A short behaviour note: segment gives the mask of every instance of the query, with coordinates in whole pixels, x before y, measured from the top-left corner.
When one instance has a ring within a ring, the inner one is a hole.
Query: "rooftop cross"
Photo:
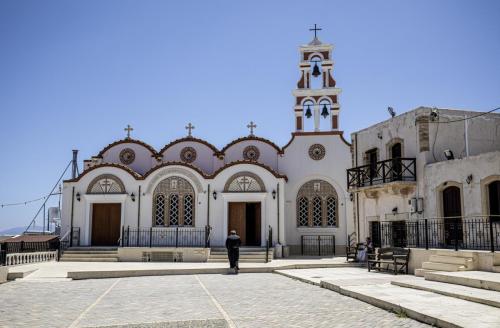
[[[192,135],[192,130],[195,129],[195,125],[194,127],[191,123],[187,123],[189,124],[184,128],[188,130],[188,136],[191,137]]]
[[[252,136],[254,135],[253,131],[255,127],[256,129],[257,125],[252,121],[247,125],[247,128],[251,129],[250,130],[250,135]]]
[[[317,31],[323,30],[322,29],[317,27],[317,24],[314,24],[314,28],[309,29],[310,31],[314,31],[315,39],[317,38]]]
[[[129,124],[128,124],[126,128],[123,130],[127,132],[127,139],[130,139],[130,132],[134,130]]]

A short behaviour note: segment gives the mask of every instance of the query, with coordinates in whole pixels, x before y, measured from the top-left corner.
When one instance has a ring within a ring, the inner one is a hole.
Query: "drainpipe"
[[[71,208],[70,226],[70,247],[72,247],[73,241],[73,227],[74,209],[74,204],[75,192],[75,188],[73,185],[72,189],[72,193]]]
[[[138,197],[138,204],[137,221],[137,232],[138,230],[137,237],[137,246],[139,246],[139,238],[140,232],[139,234],[140,226],[140,215],[141,197],[141,187],[139,184]]]
[[[277,183],[277,243],[281,245],[280,240],[280,192],[279,183]]]
[[[359,208],[359,195],[357,191],[356,193],[355,201],[356,203],[356,220],[357,224],[356,231],[357,241],[360,242],[360,227]],[[358,165],[358,135],[356,132],[354,136],[355,138],[355,167],[359,166]]]
[[[207,193],[207,226],[210,227],[210,184],[208,184]]]

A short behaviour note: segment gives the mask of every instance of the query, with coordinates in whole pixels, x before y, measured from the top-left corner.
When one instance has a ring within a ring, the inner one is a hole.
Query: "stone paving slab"
[[[492,290],[500,292],[500,274],[491,272],[477,271],[463,271],[459,272],[428,272],[424,274],[425,279],[439,282],[455,284],[477,288]]]
[[[308,282],[363,301],[387,310],[402,313],[417,320],[442,327],[500,327],[500,309],[486,305],[476,303],[423,290],[415,290],[394,285],[401,282],[417,281],[426,282],[423,278],[404,275],[393,275],[369,272],[365,269],[357,268],[337,268],[333,269],[285,270],[275,272],[299,280]],[[442,283],[440,285],[450,285]]]
[[[408,318],[403,318],[358,300],[274,274],[241,274],[231,275],[167,276],[109,279],[95,279],[80,281],[45,282],[34,280],[20,280],[0,285],[0,327],[12,328],[23,327],[200,327],[371,327],[425,327],[426,325]]]
[[[228,263],[220,263],[202,262],[194,263],[182,262],[172,263],[150,262],[146,263],[142,262],[116,262],[112,263],[100,262],[46,262],[10,267],[10,272],[23,272],[29,270],[34,271],[23,279],[34,280],[52,278],[91,279],[100,278],[117,278],[143,276],[166,275],[203,274],[222,274],[227,272],[228,267]],[[268,263],[240,263],[241,273],[269,273],[277,269],[292,269],[315,268],[338,267],[347,267],[358,266],[358,263],[345,263],[345,257],[336,257],[332,258],[298,258],[274,260]]]

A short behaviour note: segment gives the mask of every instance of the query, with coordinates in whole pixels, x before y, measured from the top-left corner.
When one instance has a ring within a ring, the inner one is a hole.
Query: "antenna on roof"
[[[392,117],[393,117],[397,114],[396,113],[393,108],[389,106],[387,109],[389,113],[391,116]]]

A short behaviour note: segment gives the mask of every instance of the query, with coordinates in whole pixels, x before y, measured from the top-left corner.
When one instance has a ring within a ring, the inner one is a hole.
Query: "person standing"
[[[239,255],[239,248],[241,245],[241,240],[239,236],[237,234],[235,230],[231,230],[229,235],[226,240],[226,248],[228,253],[228,257],[230,265],[230,269],[234,270],[234,274],[235,272],[237,274],[239,269],[238,265]]]

